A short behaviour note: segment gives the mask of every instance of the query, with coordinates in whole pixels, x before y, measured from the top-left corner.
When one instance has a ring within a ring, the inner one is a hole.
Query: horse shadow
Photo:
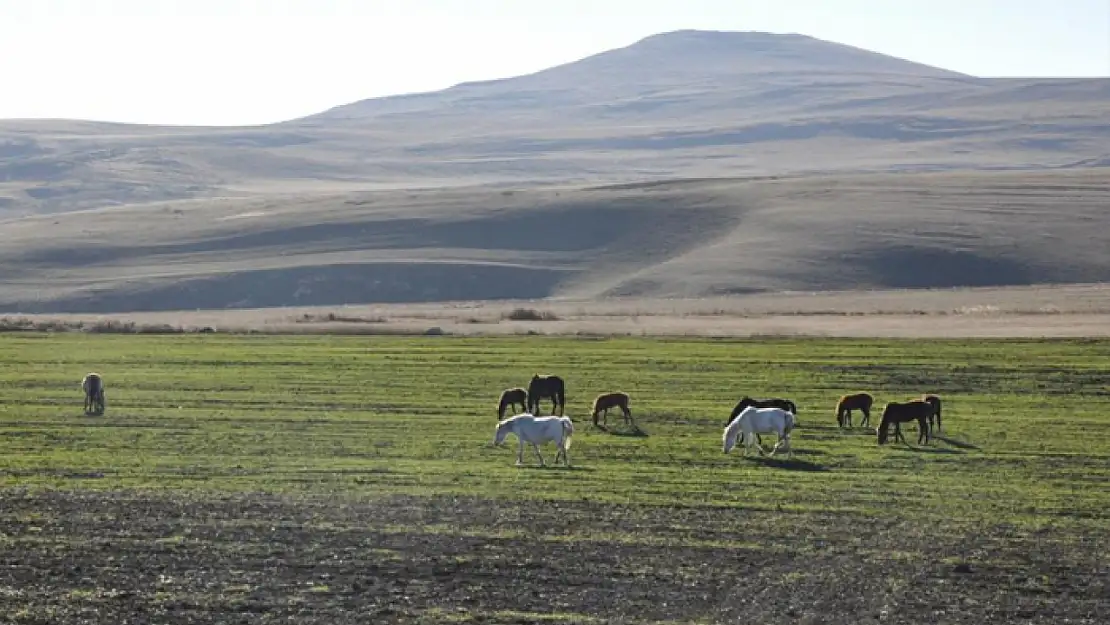
[[[981,451],[981,447],[968,443],[947,437],[946,436],[934,435],[932,438],[936,440],[940,440],[949,445],[960,449]]]
[[[811,462],[794,458],[765,457],[747,457],[749,461],[769,467],[795,471],[810,472],[827,472],[831,471],[827,467]],[[794,454],[800,453],[795,450]]]
[[[549,461],[546,465],[532,464],[514,465],[513,468],[520,470],[528,470],[547,471],[551,470],[592,473],[598,470],[593,467],[574,464],[569,467],[562,464],[554,465]]]
[[[629,430],[622,430],[611,428],[602,424],[597,424],[596,427],[600,430],[610,435],[622,437],[636,437],[641,438],[648,437],[649,433],[645,431],[638,426],[633,426],[633,429]]]
[[[956,449],[951,449],[939,447],[917,446],[906,444],[907,445],[896,446],[892,446],[891,449],[899,451],[918,453],[943,454],[964,454],[967,452]]]
[[[793,455],[819,456],[826,456],[829,454],[824,451],[813,449],[797,449],[793,451]]]

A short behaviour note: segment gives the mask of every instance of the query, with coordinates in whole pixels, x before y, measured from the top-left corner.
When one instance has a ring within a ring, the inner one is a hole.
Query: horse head
[[[498,423],[496,428],[493,442],[493,446],[499,446],[503,445],[504,441],[511,429],[511,422],[507,420]]]

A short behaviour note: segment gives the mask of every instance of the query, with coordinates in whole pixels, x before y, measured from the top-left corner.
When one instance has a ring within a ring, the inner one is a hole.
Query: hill
[[[0,221],[0,267],[0,312],[106,312],[501,299],[648,297],[702,297],[762,292],[1013,285],[1110,281],[1110,233],[1104,226],[1110,199],[1110,178],[1100,169],[1041,172],[956,172],[682,180],[583,187],[406,190],[243,200],[184,201]]]
[[[910,171],[970,168],[1046,168],[1103,165],[1110,161],[1110,79],[982,79],[800,35],[680,31],[652,36],[631,45],[529,75],[458,86],[438,92],[373,99],[340,106],[317,115],[268,126],[233,128],[152,127],[61,120],[0,122],[0,217],[181,199],[332,193],[394,188],[502,184],[584,184],[666,178],[876,171]]]

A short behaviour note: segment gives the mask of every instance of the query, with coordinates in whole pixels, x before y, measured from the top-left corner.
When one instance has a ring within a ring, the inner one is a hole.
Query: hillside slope
[[[525,76],[463,85],[437,92],[375,99],[344,105],[307,118],[266,126],[235,128],[149,127],[69,121],[0,121],[0,216],[46,213],[176,199],[334,193],[413,186],[619,182],[655,178],[971,168],[1041,168],[1107,164],[1110,154],[1110,79],[979,79],[801,35],[680,31],[649,37],[634,44]]]
[[[267,199],[181,202],[74,213],[60,218],[41,216],[0,222],[0,265],[0,312],[97,312],[550,297],[673,296],[692,297],[765,291],[1009,285],[1110,281],[1110,232],[1104,227],[1110,202],[1110,176],[1100,169],[1047,172],[974,172],[786,178],[686,180],[583,188],[557,187],[519,191],[470,189],[383,192]]]

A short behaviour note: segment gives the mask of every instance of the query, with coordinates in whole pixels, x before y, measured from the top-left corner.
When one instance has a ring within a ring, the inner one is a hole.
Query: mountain
[[[696,94],[729,93],[757,93],[776,83],[818,86],[829,80],[853,83],[872,81],[898,83],[911,79],[951,81],[961,84],[973,77],[802,35],[684,30],[651,36],[626,47],[605,52],[528,75],[500,80],[464,83],[440,92],[371,99],[344,105],[304,119],[313,120],[364,119],[384,115],[425,112],[451,106],[464,110],[484,106],[500,109],[579,106],[594,106],[671,93],[671,99],[689,99]]]
[[[525,76],[456,86],[442,91],[373,99],[337,107],[314,116],[266,126],[231,128],[160,127],[57,120],[0,122],[0,215],[53,212],[165,200],[331,190],[502,183],[617,182],[648,178],[847,171],[902,171],[971,168],[1043,168],[1099,162],[1110,155],[1110,79],[980,79],[801,35],[736,32],[677,31],[648,37],[631,45]]]
[[[1103,234],[1110,147],[1110,79],[991,79],[968,76],[802,35],[678,30],[525,76],[458,85],[441,91],[370,99],[278,124],[233,128],[164,127],[57,120],[0,120],[0,239],[0,311],[119,310],[551,296],[700,295],[764,290],[1018,284],[1108,280]]]

